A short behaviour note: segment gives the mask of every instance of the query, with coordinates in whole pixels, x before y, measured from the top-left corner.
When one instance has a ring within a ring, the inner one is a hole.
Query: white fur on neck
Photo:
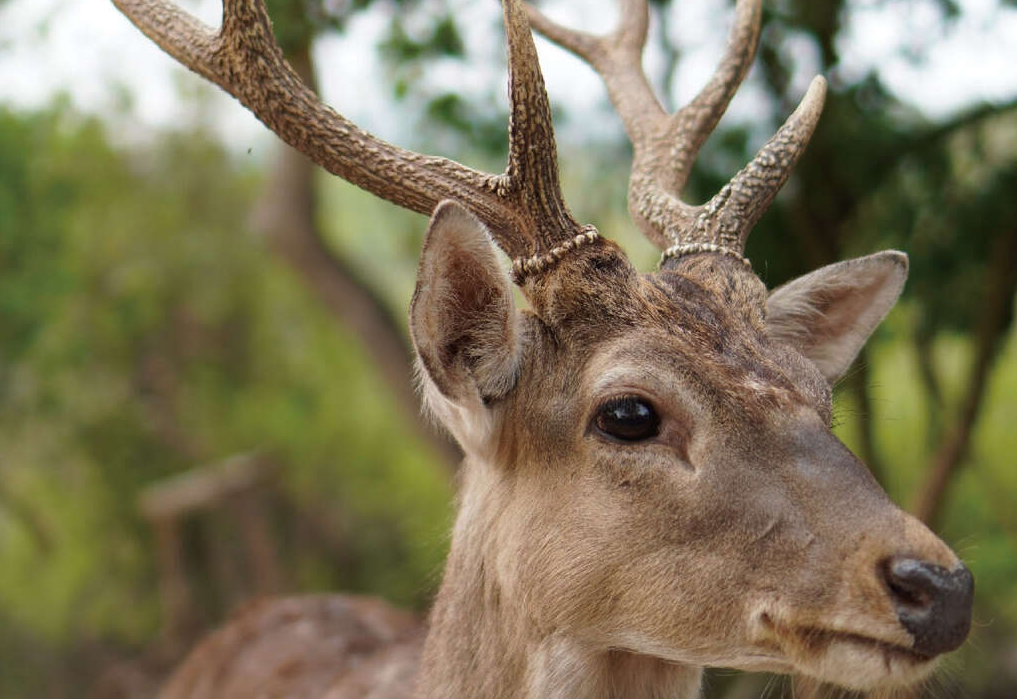
[[[419,696],[434,699],[456,696],[496,697],[503,699],[691,699],[699,696],[702,668],[658,659],[653,656],[588,644],[577,636],[538,628],[525,610],[525,602],[500,567],[507,563],[498,544],[498,508],[492,504],[501,500],[508,485],[503,472],[489,460],[468,456],[463,465],[459,504],[446,576],[431,618],[431,627],[422,662]],[[432,388],[432,396],[441,399],[441,394]]]
[[[642,656],[622,651],[597,651],[584,647],[580,641],[566,637],[552,636],[543,640],[528,654],[527,699],[572,699],[576,697],[587,699],[692,699],[699,696],[702,672],[700,668],[670,663],[647,656]]]

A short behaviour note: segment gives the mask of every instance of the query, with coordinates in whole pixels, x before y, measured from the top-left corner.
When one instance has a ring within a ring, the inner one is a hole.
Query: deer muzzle
[[[901,624],[914,638],[913,651],[931,657],[957,649],[967,637],[970,630],[974,583],[972,573],[961,563],[951,571],[939,565],[906,557],[893,557],[884,562],[880,570]]]

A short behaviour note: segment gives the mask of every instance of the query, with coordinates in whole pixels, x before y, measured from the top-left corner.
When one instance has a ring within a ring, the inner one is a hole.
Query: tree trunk
[[[915,348],[918,361],[919,376],[925,392],[927,405],[927,443],[930,448],[934,448],[937,438],[942,433],[942,417],[946,405],[941,385],[935,371],[933,352],[933,338],[930,333],[924,330],[919,330],[916,335],[915,342]]]
[[[1013,310],[1014,295],[1017,290],[1017,231],[1009,231],[999,235],[995,242],[990,267],[987,271],[986,295],[983,304],[983,313],[976,337],[975,352],[967,387],[957,420],[941,443],[934,456],[928,477],[912,508],[913,513],[928,524],[933,524],[939,516],[946,491],[954,475],[967,453],[974,427],[982,405],[990,371],[997,356]]]

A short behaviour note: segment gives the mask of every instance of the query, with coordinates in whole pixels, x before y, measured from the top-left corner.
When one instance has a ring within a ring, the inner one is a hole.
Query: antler
[[[167,0],[113,0],[114,4],[149,38],[186,67],[222,87],[286,142],[329,171],[378,196],[406,208],[428,215],[442,199],[455,199],[472,211],[489,229],[496,242],[512,257],[519,257],[517,271],[579,239],[595,239],[596,233],[576,223],[563,202],[558,176],[557,158],[548,100],[526,16],[519,0],[504,0],[504,17],[508,41],[510,117],[510,156],[505,174],[495,175],[477,171],[447,159],[417,154],[394,146],[362,130],[320,101],[286,62],[274,38],[263,0],[224,0],[221,29],[214,31]]]
[[[674,114],[668,114],[655,96],[642,68],[642,54],[647,38],[649,10],[647,0],[620,0],[620,20],[614,32],[599,37],[560,26],[529,5],[527,11],[533,29],[590,64],[605,82],[611,100],[635,149],[628,194],[629,213],[645,235],[662,248],[669,248],[664,255],[715,248],[742,254],[748,233],[772,201],[801,154],[816,126],[825,96],[825,80],[817,75],[798,108],[748,165],[705,205],[689,205],[679,198],[689,176],[693,160],[723,114],[752,63],[758,43],[762,0],[738,0],[734,25],[729,36],[727,50],[712,78],[692,101]]]

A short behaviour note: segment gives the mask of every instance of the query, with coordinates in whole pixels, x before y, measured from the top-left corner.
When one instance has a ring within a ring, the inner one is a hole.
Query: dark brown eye
[[[660,419],[653,407],[646,401],[636,397],[614,398],[600,407],[595,419],[596,426],[601,432],[620,440],[632,442],[653,438],[659,433]]]

